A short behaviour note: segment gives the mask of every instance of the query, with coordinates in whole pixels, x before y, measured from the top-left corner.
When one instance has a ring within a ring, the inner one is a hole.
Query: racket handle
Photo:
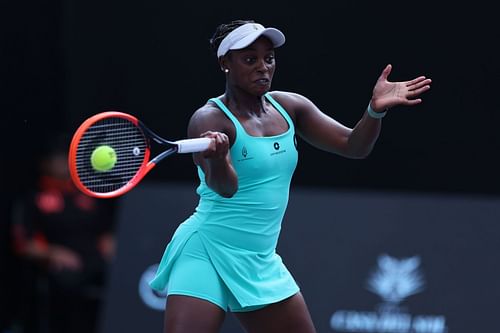
[[[178,147],[178,153],[185,153],[200,152],[206,150],[209,146],[212,140],[211,138],[197,138],[193,139],[189,139],[179,140],[174,142]]]

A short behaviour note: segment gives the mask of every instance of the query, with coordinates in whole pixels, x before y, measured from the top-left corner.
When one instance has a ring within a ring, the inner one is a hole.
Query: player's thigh
[[[207,333],[218,332],[223,322],[228,304],[228,290],[215,269],[198,235],[194,233],[186,243],[181,254],[177,258],[171,269],[168,285],[168,293],[165,315],[165,332],[172,333]]]
[[[315,333],[316,331],[306,304],[300,292],[293,296],[277,303],[272,304],[256,311],[244,312],[238,312],[234,313],[248,333]]]
[[[170,295],[167,299],[167,306],[165,312],[164,333],[191,333],[195,332],[206,333],[215,333],[219,332],[225,317],[225,311],[218,306],[208,301],[194,297],[181,295]]]

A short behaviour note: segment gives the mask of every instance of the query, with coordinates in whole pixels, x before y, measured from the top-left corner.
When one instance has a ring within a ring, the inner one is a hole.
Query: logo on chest
[[[253,156],[249,156],[248,150],[247,150],[246,146],[243,146],[241,150],[241,156],[242,158],[237,159],[238,162],[242,162],[244,161],[253,159]]]
[[[273,144],[274,151],[269,155],[273,156],[279,154],[286,153],[286,149],[282,149],[280,143],[276,141]]]
[[[238,162],[242,162],[254,159],[255,157],[264,156],[268,156],[273,157],[280,154],[286,153],[287,151],[279,141],[275,141],[267,144],[266,148],[262,147],[256,154],[254,149],[253,151],[251,146],[250,149],[245,146],[242,147],[237,160]]]

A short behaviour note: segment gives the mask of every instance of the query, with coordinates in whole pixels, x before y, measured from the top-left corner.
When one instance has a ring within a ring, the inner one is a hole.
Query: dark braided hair
[[[235,20],[231,22],[226,24],[222,24],[217,27],[215,32],[212,37],[209,41],[211,50],[216,54],[217,54],[217,50],[219,46],[222,41],[230,32],[243,25],[249,23],[255,23],[255,21],[251,20]]]

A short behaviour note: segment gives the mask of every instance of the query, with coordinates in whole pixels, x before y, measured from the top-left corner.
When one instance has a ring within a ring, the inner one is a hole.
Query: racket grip
[[[174,143],[177,144],[178,149],[177,152],[180,153],[185,153],[200,152],[206,150],[209,146],[211,142],[214,139],[208,138],[196,138],[194,139],[187,139],[175,141]]]

